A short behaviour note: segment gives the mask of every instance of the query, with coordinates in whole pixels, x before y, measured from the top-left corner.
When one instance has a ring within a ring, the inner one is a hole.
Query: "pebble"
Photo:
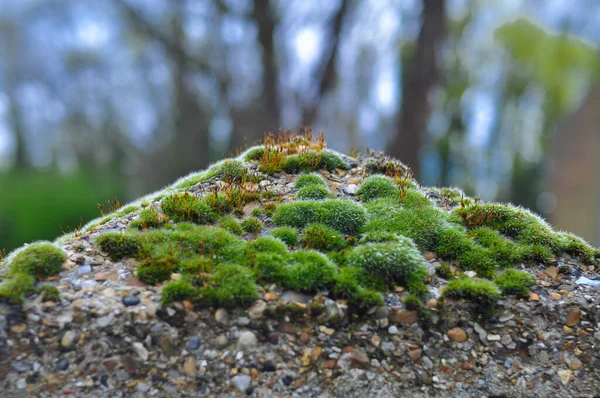
[[[578,358],[574,357],[572,359],[571,357],[569,364],[569,368],[572,370],[577,370],[581,369],[582,365],[582,363]]]
[[[347,186],[343,188],[343,191],[346,195],[351,196],[355,196],[358,190],[358,186],[355,184],[348,184]]]
[[[450,340],[457,342],[464,342],[466,341],[468,337],[466,332],[461,328],[458,327],[450,329],[447,333],[447,334]]]
[[[487,340],[492,342],[495,341],[499,341],[501,340],[501,336],[496,334],[488,334],[487,336]]]
[[[74,331],[68,330],[70,331],[65,332],[61,340],[61,346],[65,348],[71,348],[73,344],[76,336]]]
[[[232,380],[236,388],[241,391],[244,392],[247,390],[250,385],[251,381],[251,376],[247,375],[235,375]]]
[[[515,314],[509,312],[505,312],[507,313],[503,313],[499,318],[499,321],[503,323],[508,321],[514,318],[515,316]]]
[[[240,332],[237,344],[240,349],[246,349],[250,348],[255,347],[258,343],[256,336],[253,332],[249,331],[243,331],[241,332]]]
[[[22,390],[26,389],[27,387],[27,383],[25,378],[24,378],[17,380],[16,385],[17,389]]]
[[[251,319],[258,319],[262,317],[264,312],[267,308],[267,304],[263,301],[262,300],[258,300],[253,306],[249,308],[248,312]]]
[[[263,365],[263,371],[266,372],[273,372],[276,370],[276,366],[274,362],[271,360],[267,360]]]
[[[215,321],[220,325],[225,326],[229,324],[229,320],[230,320],[227,310],[223,309],[224,308],[219,308],[215,313]]]
[[[188,341],[186,345],[186,347],[190,350],[195,350],[199,348],[201,344],[201,340],[199,336],[192,336]]]
[[[56,368],[61,371],[64,371],[68,369],[70,365],[69,361],[65,359],[62,359],[61,361],[60,359],[56,365]]]
[[[188,357],[187,357],[184,363],[183,370],[184,368],[184,373],[190,377],[196,377],[197,373],[197,369],[196,360],[194,357],[190,356]]]
[[[565,324],[570,327],[573,327],[577,325],[580,321],[581,313],[581,309],[577,308],[570,311],[567,316]]]
[[[144,361],[148,360],[149,354],[148,352],[142,343],[136,342],[132,344],[134,351],[138,354],[140,358]]]
[[[87,274],[92,272],[92,268],[91,265],[84,265],[77,268],[77,274],[80,275]]]
[[[138,305],[141,302],[139,298],[131,296],[127,296],[122,299],[123,304],[127,307],[132,306]]]
[[[549,293],[550,300],[552,300],[557,301],[562,299],[562,297],[559,293],[553,292]]]
[[[393,325],[388,328],[388,333],[394,335],[398,334],[398,328],[394,325]]]

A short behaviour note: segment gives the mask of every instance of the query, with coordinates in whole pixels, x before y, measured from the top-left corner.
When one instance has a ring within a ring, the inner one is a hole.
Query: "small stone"
[[[504,345],[510,345],[508,344],[512,343],[512,339],[510,335],[507,334],[502,336],[500,342]]]
[[[311,359],[312,362],[316,362],[320,356],[322,352],[322,348],[318,346],[314,348],[313,348],[310,355]]]
[[[132,344],[133,347],[136,352],[143,361],[145,361],[148,359],[149,355],[148,351],[146,349],[142,343],[136,342]]]
[[[565,324],[570,327],[576,326],[580,321],[581,314],[581,310],[578,308],[572,310],[568,313],[567,318]]]
[[[370,361],[368,356],[364,351],[360,350],[355,350],[351,353],[350,360],[352,367],[357,368],[365,369],[370,365]]]
[[[408,355],[413,361],[417,361],[420,357],[421,359],[422,351],[421,349],[415,349],[408,352]]]
[[[501,340],[501,336],[496,334],[488,334],[487,336],[487,340],[491,342],[495,341],[499,341]]]
[[[101,317],[99,317],[96,321],[97,325],[102,328],[103,328],[111,324],[114,318],[113,314],[109,314],[109,315]]]
[[[236,388],[241,391],[244,392],[247,390],[250,385],[251,381],[251,376],[247,375],[236,375],[232,380]]]
[[[78,266],[77,273],[79,275],[87,274],[92,272],[92,268],[91,265],[84,265],[79,267]]]
[[[565,325],[563,325],[563,332],[566,334],[571,334],[573,333],[573,329]]]
[[[319,325],[319,330],[329,336],[333,335],[335,332],[335,330],[331,328],[329,328],[323,325],[321,325],[320,327]]]
[[[559,375],[563,384],[563,385],[567,385],[571,377],[573,372],[570,370],[562,370],[558,371],[558,375]]]
[[[103,281],[110,280],[114,281],[118,280],[118,273],[116,269],[111,269],[111,270],[100,272],[95,275],[95,280],[98,281]]]
[[[499,318],[499,321],[503,323],[508,321],[514,318],[515,316],[515,314],[509,312],[505,312],[507,313],[503,313]]]
[[[398,328],[394,325],[393,325],[388,328],[388,333],[394,335],[398,334]]]
[[[450,340],[457,342],[465,342],[468,338],[467,334],[464,329],[458,327],[454,327],[456,328],[450,329],[447,333],[447,334]]]
[[[103,292],[102,292],[105,297],[107,297],[111,298],[116,296],[116,292],[114,288],[110,287],[108,288],[103,290]]]
[[[474,367],[475,366],[471,363],[469,362],[463,362],[461,366],[462,369],[465,370],[472,370]]]
[[[529,295],[529,301],[539,301],[540,299],[539,295],[533,292],[530,292]]]
[[[273,372],[276,370],[276,366],[274,362],[271,360],[267,360],[263,365],[263,372]]]
[[[225,326],[229,324],[229,316],[228,311],[222,308],[219,308],[215,313],[215,321],[219,324]]]
[[[194,309],[194,304],[192,303],[188,300],[184,300],[183,299],[182,304],[187,311],[190,311]]]
[[[246,349],[251,348],[256,346],[258,342],[256,337],[254,333],[250,331],[244,331],[240,332],[237,344],[239,348],[244,349]]]
[[[220,335],[216,337],[218,338],[215,339],[215,343],[217,347],[222,348],[226,347],[229,343],[228,338],[223,334]]]
[[[558,293],[553,292],[549,293],[549,295],[550,299],[556,301],[561,300],[562,296]]]
[[[201,340],[199,336],[192,336],[188,341],[186,345],[186,347],[190,350],[195,350],[199,348],[201,344]]]
[[[569,364],[569,368],[572,370],[577,370],[581,369],[582,365],[582,363],[578,358],[574,357],[570,360]]]
[[[258,319],[262,317],[265,310],[266,310],[267,306],[266,302],[261,300],[258,300],[253,306],[249,308],[248,312],[251,319]]]
[[[197,374],[197,369],[196,360],[194,357],[188,356],[185,361],[183,366],[184,370],[184,373],[190,377],[194,377],[195,378]]]
[[[121,357],[121,363],[123,366],[126,372],[130,374],[135,374],[137,369],[137,364],[135,360],[129,355],[124,355],[122,356]]]
[[[278,297],[276,293],[272,292],[269,292],[265,293],[264,297],[263,297],[265,301],[273,301],[278,299]]]
[[[393,322],[398,323],[404,326],[408,326],[417,322],[419,318],[417,311],[393,311],[389,319]]]
[[[68,330],[70,331],[65,332],[61,340],[61,346],[65,348],[69,348],[73,345],[76,336],[74,331]]]
[[[25,324],[17,324],[10,327],[11,332],[16,333],[14,334],[19,334],[23,333],[27,329],[27,325]]]
[[[27,387],[27,383],[25,378],[24,378],[17,380],[16,385],[17,389],[22,390],[26,389]]]
[[[127,307],[132,306],[138,305],[140,303],[140,299],[136,297],[131,296],[127,296],[122,299],[123,304]]]
[[[346,195],[351,196],[355,196],[358,189],[358,186],[355,184],[348,184],[347,186],[343,188],[343,191]]]
[[[438,304],[438,300],[434,299],[436,298],[431,298],[433,299],[428,300],[425,306],[427,307],[425,308],[431,309],[436,308]]]
[[[550,266],[545,269],[544,272],[547,276],[553,279],[556,279],[558,275],[559,271],[559,269],[558,268],[554,266]]]
[[[286,386],[290,386],[293,381],[294,380],[292,376],[288,375],[286,375],[281,378],[282,383]]]
[[[68,369],[70,365],[69,361],[65,359],[62,359],[61,361],[60,359],[56,365],[56,368],[61,371],[64,371]]]

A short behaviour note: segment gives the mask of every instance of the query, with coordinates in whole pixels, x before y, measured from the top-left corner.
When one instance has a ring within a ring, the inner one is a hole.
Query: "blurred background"
[[[259,141],[264,132],[310,124],[316,132],[325,131],[329,147],[342,151],[381,149],[409,164],[425,185],[457,186],[486,200],[510,201],[533,209],[559,227],[578,233],[598,246],[600,242],[600,0],[179,0],[0,0],[0,247],[9,250],[34,239],[52,239],[100,215],[96,204],[111,200],[128,201],[166,185],[181,176]]]

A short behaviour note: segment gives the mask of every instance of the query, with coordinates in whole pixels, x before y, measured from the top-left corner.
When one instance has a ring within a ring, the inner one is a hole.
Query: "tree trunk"
[[[398,158],[412,168],[416,178],[420,178],[421,169],[420,164],[420,154],[431,110],[428,98],[432,89],[442,76],[441,59],[441,48],[446,36],[446,5],[445,0],[423,0],[422,22],[414,53],[402,83],[402,106],[398,116],[397,131],[389,147],[389,154]]]

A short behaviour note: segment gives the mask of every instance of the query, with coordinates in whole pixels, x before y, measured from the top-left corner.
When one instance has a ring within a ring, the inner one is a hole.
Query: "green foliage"
[[[203,257],[199,256],[195,256],[190,258],[181,260],[179,263],[178,269],[180,273],[189,277],[194,278],[199,276],[199,274],[204,274],[211,273],[213,269],[213,265],[210,259]]]
[[[168,303],[175,301],[179,301],[186,300],[194,301],[198,297],[199,293],[198,289],[187,279],[181,279],[176,281],[172,281],[166,284],[163,288],[161,292],[161,299],[163,304]]]
[[[311,185],[320,185],[324,187],[328,187],[325,181],[319,175],[315,174],[301,174],[297,179],[295,183],[295,188],[298,189]]]
[[[264,203],[264,214],[267,216],[272,216],[275,212],[277,209],[277,204],[273,203],[274,202]]]
[[[579,258],[583,261],[589,262],[593,261],[595,257],[600,257],[600,250],[594,248],[589,245],[586,241],[579,237],[572,234],[562,232],[557,234],[560,244],[560,248],[565,252],[571,255],[575,256]]]
[[[44,278],[58,274],[62,269],[63,264],[67,258],[65,252],[60,248],[50,243],[34,243],[19,251],[12,260],[10,264],[10,274],[26,273],[37,278]]]
[[[257,253],[264,252],[283,255],[287,254],[287,248],[285,244],[280,240],[276,238],[268,236],[259,237],[253,241],[247,243],[247,249],[249,253]]]
[[[263,212],[261,208],[255,208],[251,211],[251,215],[255,217],[260,216]]]
[[[42,302],[46,302],[50,301],[55,302],[60,302],[61,300],[60,291],[54,286],[46,285],[42,285],[38,290],[38,291],[41,295]]]
[[[14,273],[0,284],[0,298],[13,303],[22,303],[25,295],[35,292],[34,284],[35,282],[35,277],[25,273]]]
[[[242,235],[244,231],[243,230],[240,224],[234,217],[229,216],[225,216],[220,218],[219,222],[219,226],[224,229],[236,235]]]
[[[333,228],[342,233],[354,236],[367,221],[366,213],[363,207],[356,203],[349,200],[345,200],[331,199],[333,200],[315,201],[306,201],[282,204],[278,208],[273,217],[273,222],[278,225],[283,225],[298,228],[303,228],[310,224],[317,223],[321,223]]]
[[[279,239],[289,246],[296,246],[298,243],[298,233],[294,229],[287,227],[278,227],[280,228],[273,229],[270,233],[272,236]]]
[[[158,210],[149,208],[139,211],[138,218],[130,223],[130,227],[140,229],[158,228],[162,226],[165,222],[165,217],[162,216]]]
[[[301,236],[300,241],[305,248],[314,249],[325,252],[328,251],[335,251],[343,249],[347,246],[345,239],[339,232],[322,224],[311,224],[305,228]]]
[[[447,263],[442,261],[439,267],[436,268],[436,273],[441,277],[447,280],[450,280],[455,279],[456,275],[451,266]]]
[[[174,189],[182,189],[187,190],[195,185],[204,181],[214,176],[208,173],[200,172],[202,173],[197,173],[190,175],[174,185]]]
[[[473,279],[462,275],[461,277],[450,281],[443,290],[443,297],[462,299],[465,299],[470,301],[477,305],[481,312],[488,312],[493,309],[500,298],[500,293],[497,286],[491,281],[484,279]]]
[[[152,284],[156,284],[170,279],[171,275],[179,266],[179,261],[175,253],[168,249],[165,251],[157,250],[152,256],[142,261],[137,267],[136,273],[139,280],[145,283]]]
[[[361,201],[366,202],[379,198],[387,197],[396,198],[400,195],[400,191],[394,182],[384,176],[378,175],[367,177],[363,182],[361,188],[356,192]]]
[[[286,270],[285,280],[283,283],[284,287],[296,290],[311,292],[315,292],[324,288],[332,282],[337,268],[329,259],[322,254],[318,252],[310,250],[299,250],[292,253],[288,256],[288,267]]]
[[[212,278],[208,281],[207,286],[200,291],[200,296],[202,301],[209,305],[231,308],[238,306],[246,306],[252,303],[259,298],[258,288],[253,277],[248,269],[238,265],[221,264],[217,266]]]
[[[300,200],[318,200],[330,198],[334,196],[328,191],[330,190],[326,187],[319,185],[314,184],[305,186],[298,191],[295,197]]]
[[[328,151],[319,152],[311,150],[307,150],[295,155],[288,156],[285,160],[284,170],[289,173],[309,172],[324,169],[331,171],[335,170],[337,168],[347,170],[348,166],[340,157],[333,153]]]
[[[244,231],[250,233],[257,233],[261,231],[263,227],[262,221],[255,217],[251,217],[242,221],[241,226]]]
[[[332,251],[328,253],[327,252],[327,257],[340,267],[344,267],[348,266],[349,258],[349,254],[353,251],[354,247],[348,247],[348,248],[338,251]]]
[[[434,203],[423,194],[417,190],[413,189],[405,189],[400,191],[399,198],[399,203],[403,205],[404,207],[412,209],[417,209],[429,207],[433,207]]]
[[[217,218],[217,216],[209,206],[194,195],[186,192],[171,195],[164,198],[161,205],[163,212],[177,222],[184,221],[190,221],[199,224],[205,224],[214,222]]]
[[[96,242],[102,251],[106,252],[113,261],[117,261],[123,258],[132,257],[137,257],[139,250],[138,242],[135,236],[116,232],[109,232],[101,235],[96,238]]]
[[[531,249],[522,245],[520,245],[506,238],[498,232],[485,227],[483,228],[477,228],[469,231],[469,235],[479,244],[489,249],[491,255],[494,259],[496,263],[502,267],[509,267],[520,261],[524,261],[531,256]]]
[[[496,285],[500,288],[505,295],[514,294],[523,297],[528,297],[530,288],[536,284],[536,278],[528,273],[526,272],[512,269],[508,269],[496,277],[495,281]]]
[[[394,233],[383,231],[374,231],[372,232],[368,232],[364,234],[359,241],[360,244],[373,243],[399,242],[403,239],[400,236]]]
[[[368,286],[374,284],[369,282],[370,278],[364,269],[356,267],[344,267],[339,270],[339,273],[334,276],[334,293],[337,297],[346,298],[350,307],[360,311],[365,310],[374,306],[383,304],[383,298],[381,294],[372,288],[366,288],[365,285]]]
[[[387,286],[396,283],[405,283],[410,290],[417,294],[425,293],[426,289],[424,285],[424,280],[427,276],[427,270],[424,265],[424,261],[415,244],[410,239],[406,238],[398,243],[375,243],[358,246],[351,253],[349,259],[349,265],[362,268],[369,274],[383,279]]]
[[[245,159],[248,161],[254,160],[255,161],[260,161],[263,156],[265,152],[265,148],[263,147],[256,147],[249,150],[246,154]]]
[[[288,267],[286,263],[286,259],[283,255],[272,253],[260,252],[256,254],[254,259],[253,272],[257,279],[272,283],[276,283],[280,285],[285,285],[288,271]]]
[[[234,159],[228,159],[220,163],[219,172],[218,174],[226,181],[240,181],[246,170],[244,163],[238,160]]]

